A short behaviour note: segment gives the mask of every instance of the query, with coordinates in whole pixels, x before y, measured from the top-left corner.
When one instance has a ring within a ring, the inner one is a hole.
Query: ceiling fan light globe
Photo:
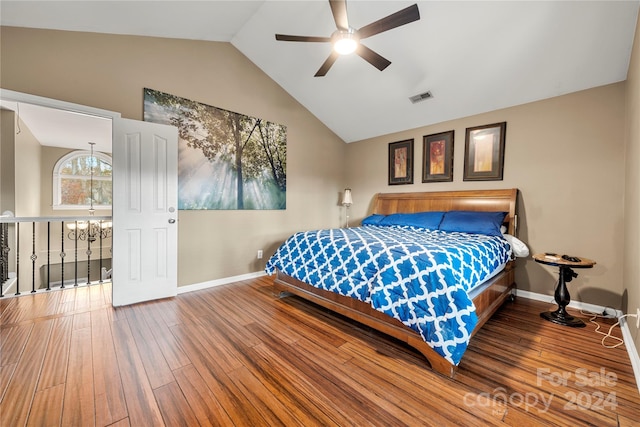
[[[352,38],[341,38],[334,43],[334,50],[338,53],[342,55],[347,55],[353,53],[356,49],[358,44],[356,40]]]

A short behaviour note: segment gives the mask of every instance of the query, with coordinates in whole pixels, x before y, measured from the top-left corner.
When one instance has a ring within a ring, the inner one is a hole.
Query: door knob
[[[176,222],[177,221],[173,218],[171,218],[167,221],[171,224],[172,224]]]

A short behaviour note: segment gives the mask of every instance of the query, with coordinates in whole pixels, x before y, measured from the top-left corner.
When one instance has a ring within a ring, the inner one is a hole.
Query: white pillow
[[[511,246],[514,256],[519,257],[526,257],[530,254],[529,249],[526,244],[514,236],[508,234],[504,234],[504,237]]]

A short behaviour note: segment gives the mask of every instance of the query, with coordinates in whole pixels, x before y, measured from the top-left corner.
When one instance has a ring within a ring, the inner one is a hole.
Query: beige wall
[[[15,143],[15,115],[12,111],[4,110],[0,110],[0,214],[9,211],[15,213],[15,155],[14,151]],[[9,251],[8,256],[10,272],[16,272],[16,258],[15,251]],[[15,237],[15,226],[11,225],[8,228],[8,237],[10,242],[14,241]],[[7,290],[3,288],[3,293]]]
[[[6,110],[0,110],[0,214],[5,211],[9,210],[15,213],[15,158],[14,160],[15,134],[15,115],[12,111]]]
[[[339,192],[344,188],[344,143],[273,81],[228,43],[209,42],[2,27],[0,36],[2,59],[0,66],[0,87],[8,89],[119,112],[126,118],[142,120],[143,106],[143,88],[148,87],[229,110],[261,118],[287,126],[287,209],[280,211],[179,211],[179,246],[178,275],[179,285],[193,284],[263,270],[265,260],[256,260],[257,249],[264,249],[266,258],[292,232],[303,229],[338,226],[344,220],[342,210],[338,203]]]
[[[38,140],[34,136],[29,128],[24,123],[20,122],[20,131],[15,134],[15,210],[16,216],[33,217],[41,216],[41,195],[43,190],[40,183],[42,171],[40,167],[41,155],[41,146]]]
[[[592,270],[579,271],[579,278],[570,284],[569,289],[573,299],[620,308],[623,291],[622,279],[624,156],[624,82],[572,94],[470,117],[349,144],[347,150],[347,181],[353,190],[354,200],[352,210],[355,221],[366,215],[373,193],[381,192],[436,191],[469,189],[518,188],[521,192],[519,203],[519,237],[528,244],[532,253],[552,251],[586,257],[598,262]],[[465,138],[465,128],[487,124],[507,121],[504,175],[503,181],[463,182]],[[453,129],[455,133],[454,156],[454,181],[449,183],[421,183],[423,136]],[[387,169],[388,143],[414,138],[414,184],[389,186]],[[519,289],[550,295],[551,302],[557,273],[554,269],[536,263],[530,258],[518,260],[516,278]]]
[[[624,214],[625,218],[623,225],[625,238],[623,258],[624,266],[623,282],[625,295],[623,308],[630,313],[635,313],[640,306],[640,196],[638,192],[640,188],[640,23],[636,28],[635,38],[626,85],[626,127],[625,208]],[[633,335],[638,353],[640,353],[640,332],[635,326],[635,322],[630,320],[629,325]]]
[[[68,210],[53,210],[53,170],[58,160],[72,151],[66,148],[43,146],[41,148],[41,157],[40,168],[41,172],[40,183],[41,192],[40,203],[40,216],[78,216],[88,215],[88,211]],[[111,211],[99,211],[95,215],[110,215]]]

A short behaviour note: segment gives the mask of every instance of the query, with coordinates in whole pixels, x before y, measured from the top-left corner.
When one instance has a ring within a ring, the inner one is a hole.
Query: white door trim
[[[17,92],[0,88],[0,101],[5,102],[26,103],[35,105],[63,110],[83,114],[100,117],[113,119],[122,117],[120,113],[68,102],[49,98],[42,97],[25,93]]]

